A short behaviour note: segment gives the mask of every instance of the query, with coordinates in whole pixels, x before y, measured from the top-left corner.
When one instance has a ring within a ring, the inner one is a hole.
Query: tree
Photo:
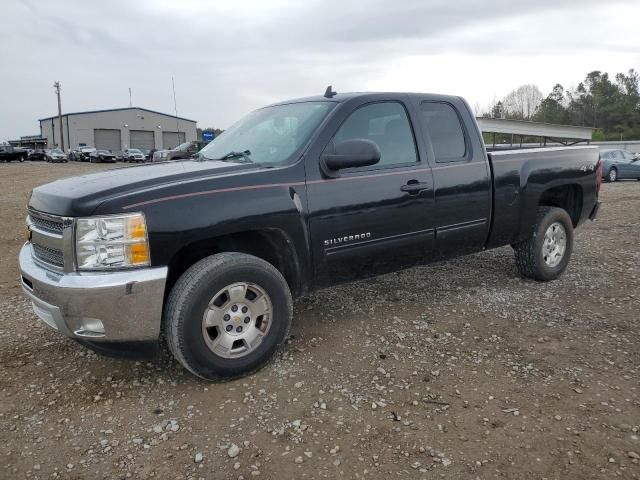
[[[503,105],[501,101],[499,101],[492,107],[491,112],[491,118],[503,118],[504,113],[504,109]]]
[[[556,84],[553,88],[552,92],[541,102],[533,118],[534,121],[545,123],[564,124],[570,123],[566,106],[568,99],[566,98],[564,89],[561,84]]]
[[[640,139],[640,74],[632,69],[625,73],[617,73],[612,80],[607,72],[595,71],[589,72],[584,79],[574,89],[565,90],[562,85],[556,84],[548,95],[543,99],[542,95],[535,85],[524,85],[511,92],[501,101],[494,101],[483,116],[502,118],[533,120],[539,122],[595,127],[594,139],[605,140]]]
[[[543,95],[537,86],[531,84],[529,85],[523,85],[512,91],[503,99],[504,111],[506,118],[525,120],[531,120],[543,98]]]

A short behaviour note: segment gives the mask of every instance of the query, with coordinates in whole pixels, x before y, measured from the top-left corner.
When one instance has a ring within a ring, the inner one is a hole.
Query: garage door
[[[135,148],[145,150],[150,150],[155,148],[154,131],[132,130],[130,132],[130,148]]]
[[[185,132],[169,132],[165,131],[163,134],[163,149],[171,149],[181,144],[186,142]]]
[[[116,129],[95,129],[94,131],[95,149],[101,149],[115,151],[121,151],[121,131]]]

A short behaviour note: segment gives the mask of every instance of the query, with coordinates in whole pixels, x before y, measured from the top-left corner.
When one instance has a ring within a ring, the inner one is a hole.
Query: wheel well
[[[217,253],[226,252],[240,252],[256,256],[268,262],[278,269],[285,279],[294,295],[299,291],[299,272],[297,258],[293,248],[285,235],[277,230],[255,230],[240,232],[198,241],[185,246],[176,253],[169,264],[169,271],[165,293],[165,297],[180,276],[193,264],[204,258]]]
[[[576,227],[580,219],[582,210],[582,190],[578,185],[572,184],[570,185],[564,185],[551,188],[543,192],[539,200],[539,206],[552,206],[562,208],[570,215],[574,227]]]

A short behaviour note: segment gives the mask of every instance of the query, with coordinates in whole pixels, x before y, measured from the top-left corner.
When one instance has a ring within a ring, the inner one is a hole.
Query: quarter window
[[[435,157],[435,162],[447,162],[463,160],[467,152],[465,137],[458,115],[452,106],[446,103],[432,102],[425,102],[421,104],[422,117],[426,130],[425,135],[430,138]]]
[[[381,159],[378,165],[385,166],[417,162],[416,148],[413,135],[407,114],[403,106],[397,102],[384,102],[364,106],[353,112],[340,127],[334,138],[334,145],[352,139],[367,139],[376,143],[381,151]]]

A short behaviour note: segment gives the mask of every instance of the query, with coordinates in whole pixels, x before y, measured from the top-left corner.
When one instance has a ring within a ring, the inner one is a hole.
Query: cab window
[[[413,132],[405,109],[399,102],[382,102],[363,106],[351,113],[341,126],[334,137],[334,145],[348,140],[359,139],[371,140],[377,144],[381,152],[381,161],[375,166],[388,166],[418,162]]]
[[[432,146],[436,162],[440,163],[445,162],[460,161],[466,159],[467,149],[464,132],[458,115],[451,105],[443,102],[423,102],[421,105],[421,111],[423,123],[426,129],[425,136],[429,139]]]

